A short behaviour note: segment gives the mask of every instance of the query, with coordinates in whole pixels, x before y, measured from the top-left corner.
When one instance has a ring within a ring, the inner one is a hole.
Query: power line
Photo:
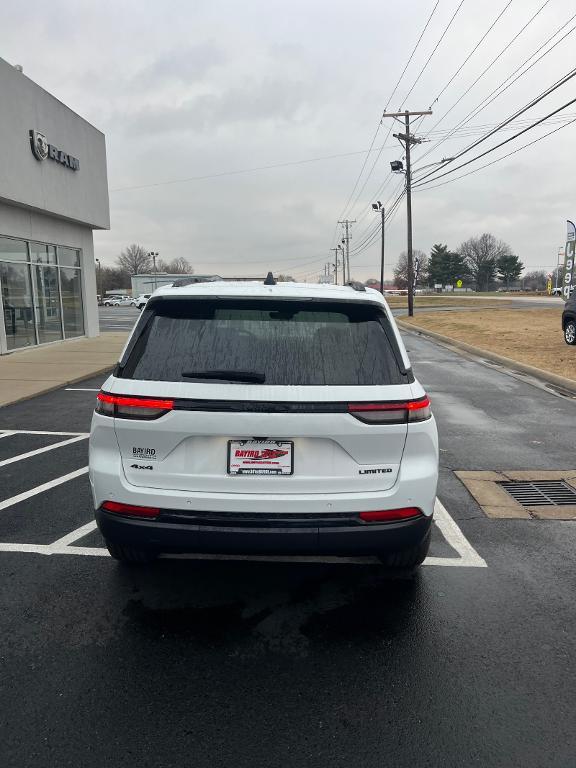
[[[359,246],[351,255],[356,256],[363,252],[378,240],[381,230],[381,220],[378,220],[373,231],[370,236],[366,238],[362,247]],[[389,223],[395,215],[405,195],[405,189],[398,197],[389,209],[386,210],[385,219],[385,232],[390,224]]]
[[[576,25],[539,57],[534,61],[522,72],[519,71],[533,58],[576,18],[576,13],[568,21],[563,24],[551,35],[531,54],[501,83],[494,89],[475,107],[442,139],[420,156],[419,160],[423,159],[434,151],[456,131],[467,124],[522,77],[564,40],[576,29]],[[440,124],[455,105],[455,103],[433,126],[432,131]],[[464,97],[470,89],[463,94]],[[431,131],[426,136],[430,135]]]
[[[351,152],[329,155],[271,164],[262,166],[226,171],[203,175],[148,183],[140,185],[113,188],[108,191],[115,192],[142,189],[209,179],[279,168],[306,164],[329,160],[355,156],[367,152],[369,153],[378,150],[372,149],[366,150],[359,150]],[[397,145],[389,145],[389,148],[393,148]],[[383,150],[385,146],[378,149]]]
[[[380,152],[386,149],[397,149],[397,144],[381,145],[377,148],[358,150],[345,153],[340,153],[272,164],[263,166],[220,172],[198,176],[149,183],[140,185],[112,188],[108,192],[128,191],[203,180],[241,174],[286,167],[302,165],[318,162],[355,156],[366,153]],[[474,135],[474,131],[479,132],[497,124],[482,124],[484,125],[471,126],[467,129],[463,127],[461,131],[466,131],[466,134],[460,132],[460,136],[469,136]],[[440,134],[450,134],[460,131],[459,127],[436,132]],[[443,141],[450,137],[444,136]],[[433,135],[430,131],[427,136]]]
[[[442,95],[462,70],[473,55],[481,45],[493,29],[514,0],[509,0],[509,1],[495,19],[484,34],[477,43],[441,90],[432,103],[431,108],[433,104],[437,102]],[[545,5],[551,0],[546,0]]]
[[[546,133],[530,142],[525,144],[518,148],[494,160],[466,173],[449,180],[436,184],[431,185],[425,184],[422,185],[422,191],[433,189],[452,183],[460,179],[478,172],[483,169],[495,164],[520,151],[537,143],[547,137],[561,130],[576,121],[574,117],[572,120]],[[415,188],[419,188],[420,185],[415,185]]]
[[[528,131],[541,124],[545,119],[554,115],[576,102],[576,97],[552,112],[547,116],[533,123],[519,132],[493,147],[462,164],[439,175],[434,177],[434,181],[452,173],[470,164],[512,141]],[[415,185],[415,187],[421,186],[425,183],[421,179],[420,183]]]
[[[462,0],[459,4],[431,53],[419,73],[410,89],[406,95],[398,111],[400,111],[408,99],[417,83],[418,83],[421,77],[448,31],[465,1],[466,0]],[[513,0],[509,0],[508,5],[510,5]]]
[[[451,163],[477,146],[485,141],[522,114],[530,109],[571,79],[576,75],[576,67],[569,72],[519,110],[518,110],[509,118],[501,123],[482,137],[466,147],[458,153],[446,161],[446,164]],[[559,109],[554,111],[506,141],[512,140],[527,130],[561,111],[567,106],[572,105],[573,100]],[[435,174],[441,169],[436,169],[420,177],[417,181],[421,182],[430,177],[441,178]]]
[[[404,179],[401,179],[395,187],[383,206],[387,211],[391,206],[391,202],[399,192],[400,188],[404,186]],[[357,236],[360,238],[364,238],[366,234],[370,229],[374,225],[371,223]],[[364,213],[358,220],[359,224],[373,208],[367,208]],[[372,199],[377,199],[381,196],[378,194]],[[392,172],[390,172],[388,177],[392,178],[393,176]]]
[[[413,90],[451,26],[465,0],[461,0],[430,55],[420,71],[417,77],[401,105],[400,110],[409,97]],[[442,90],[443,93],[448,86],[469,60],[504,14],[514,0],[508,0],[505,6],[460,66],[451,79]],[[374,162],[370,172],[366,178],[354,204],[356,204],[366,185],[379,159],[381,153],[379,153]],[[375,197],[378,197],[389,180],[387,178],[383,185],[376,193]],[[424,114],[415,125],[418,126],[419,122],[425,119]],[[390,128],[386,137],[387,140],[391,130]]]
[[[350,208],[350,202],[358,186],[359,182],[368,160],[368,154],[367,154],[350,196],[339,218],[342,219],[347,211],[355,207],[365,188],[368,181],[371,176],[385,146],[382,146],[373,164]],[[387,101],[383,111],[385,113],[397,90],[415,53],[419,46],[422,39],[439,4],[439,0],[437,0],[414,46],[406,64],[396,83],[390,96]],[[373,141],[374,142],[382,124],[382,117],[378,125]],[[384,145],[390,136],[392,128],[390,127],[384,140]]]

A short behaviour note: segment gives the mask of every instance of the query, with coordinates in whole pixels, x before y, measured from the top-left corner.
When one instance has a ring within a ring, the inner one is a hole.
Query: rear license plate
[[[228,445],[228,460],[227,469],[229,475],[293,475],[293,442],[289,441],[261,440],[248,440],[229,440]]]

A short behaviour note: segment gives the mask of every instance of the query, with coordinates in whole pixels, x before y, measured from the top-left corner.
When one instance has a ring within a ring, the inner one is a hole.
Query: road
[[[102,544],[96,532],[77,533],[91,518],[84,438],[38,454],[38,450],[75,436],[29,434],[33,432],[86,433],[99,378],[0,410],[0,560],[2,635],[1,666],[0,763],[4,768],[180,766],[432,767],[566,768],[576,763],[576,721],[574,649],[576,528],[571,522],[487,519],[452,471],[459,469],[573,468],[575,402],[538,388],[413,335],[405,335],[416,372],[431,394],[441,438],[441,479],[438,497],[477,555],[461,557],[453,527],[435,528],[432,557],[415,578],[390,580],[372,562],[283,562],[181,559],[162,560],[149,569],[126,570],[99,554]],[[55,486],[55,481],[75,472],[81,473]]]

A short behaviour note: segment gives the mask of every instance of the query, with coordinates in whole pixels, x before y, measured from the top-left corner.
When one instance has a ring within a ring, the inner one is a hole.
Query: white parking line
[[[0,511],[13,506],[34,496],[49,490],[89,472],[87,466],[54,479],[29,490],[0,502]]]
[[[461,558],[440,558],[428,557],[424,563],[429,565],[472,567],[479,567],[483,568],[488,567],[486,563],[474,549],[464,535],[459,527],[438,498],[436,498],[434,513],[434,520],[446,540],[459,554]]]
[[[37,449],[5,459],[0,461],[0,468],[5,466],[52,450],[83,440],[87,439],[87,435],[80,435]]]
[[[9,437],[17,433],[14,432],[16,431],[9,430],[11,431],[5,431],[0,434],[0,439],[7,437]]]
[[[64,391],[73,391],[92,392],[98,392],[101,390],[97,388],[82,388],[68,387],[64,389],[66,390]]]
[[[435,522],[447,541],[458,553],[460,557],[450,558],[428,557],[422,565],[429,566],[486,568],[487,564],[478,554],[464,536],[461,530],[437,498],[435,508]],[[73,543],[96,530],[96,521],[91,521],[48,545],[40,545],[0,543],[0,552],[17,552],[47,555],[72,555],[96,557],[109,557],[108,549],[101,547],[88,547],[74,546]],[[379,560],[374,557],[291,556],[282,556],[232,555],[192,553],[188,554],[165,554],[160,557],[167,559],[218,560],[330,564],[359,564],[364,565],[379,564]],[[88,467],[58,479],[57,485],[86,472]],[[24,499],[14,496],[9,502],[16,503]],[[34,492],[42,492],[43,486],[39,486]],[[55,481],[51,484],[44,484],[53,487]],[[26,499],[30,495],[22,494]],[[4,508],[0,503],[0,509]]]
[[[88,437],[90,433],[86,432],[73,432],[51,431],[23,430],[11,430],[2,436],[16,435],[20,434],[31,435],[43,435],[66,436],[79,436]]]

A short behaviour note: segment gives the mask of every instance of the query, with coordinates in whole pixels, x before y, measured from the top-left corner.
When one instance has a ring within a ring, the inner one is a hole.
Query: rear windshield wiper
[[[266,378],[264,373],[252,371],[218,370],[204,370],[202,371],[184,371],[180,374],[185,378],[204,379],[211,379],[233,381],[255,383],[264,383]]]

